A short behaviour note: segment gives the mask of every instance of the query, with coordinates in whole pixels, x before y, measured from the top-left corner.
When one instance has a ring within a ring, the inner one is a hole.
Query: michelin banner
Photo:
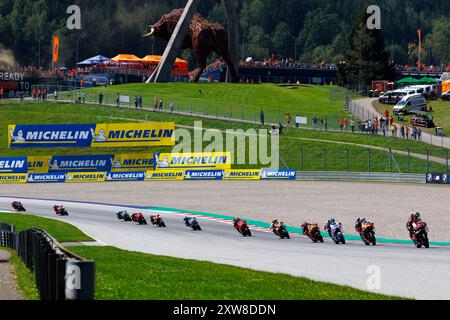
[[[272,179],[291,180],[296,180],[296,170],[294,169],[262,169],[261,172],[261,179],[268,180]]]
[[[233,169],[229,170],[225,170],[224,173],[223,180],[260,180],[261,178],[261,170],[259,169],[239,170],[236,170]]]
[[[8,125],[8,144],[10,148],[88,148],[131,147],[168,146],[175,146],[175,123],[171,122],[154,122],[150,123],[134,123],[112,124],[75,124],[53,125]]]
[[[105,172],[70,172],[66,174],[66,183],[88,183],[105,182],[107,173]]]
[[[154,169],[154,160],[153,153],[139,153],[137,154],[118,154],[114,155],[110,154],[102,155],[86,155],[64,156],[36,156],[28,157],[28,172],[33,173],[64,172],[78,172],[82,171],[105,172],[145,171]]]
[[[65,183],[66,181],[66,173],[54,173],[56,174],[48,173],[33,173],[28,175],[28,183]]]
[[[26,174],[0,174],[0,184],[11,184],[26,183],[27,181],[27,176],[29,176],[25,173]]]
[[[183,170],[159,170],[157,171],[147,171],[146,174],[145,180],[148,181],[183,181],[185,176],[185,171]]]
[[[186,170],[185,175],[185,180],[222,180],[224,174],[224,170]]]
[[[231,153],[228,152],[224,153],[183,153],[185,154],[177,153],[169,153],[155,154],[155,170],[180,169],[214,170],[222,170],[231,169]]]
[[[0,158],[0,174],[19,173],[27,173],[28,171],[28,166],[27,157],[10,157],[6,158]]]

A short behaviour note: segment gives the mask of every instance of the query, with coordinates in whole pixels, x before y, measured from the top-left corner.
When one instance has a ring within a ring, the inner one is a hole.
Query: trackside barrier
[[[93,300],[95,296],[95,263],[92,261],[87,261],[64,248],[53,238],[46,232],[37,228],[33,228],[17,233],[6,231],[2,231],[2,238],[5,233],[5,243],[10,245],[4,245],[3,239],[0,246],[8,247],[16,250],[17,254],[23,261],[29,270],[34,273],[37,287],[39,291],[41,300]]]

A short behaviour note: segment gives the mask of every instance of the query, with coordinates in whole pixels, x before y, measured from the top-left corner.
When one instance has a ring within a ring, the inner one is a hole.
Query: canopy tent
[[[418,83],[419,80],[411,77],[407,77],[405,78],[404,78],[395,82],[398,84],[414,84]]]
[[[97,56],[87,59],[77,64],[80,65],[87,65],[102,64],[111,61],[111,59],[101,55],[97,55]]]
[[[438,80],[434,78],[425,77],[423,78],[419,80],[418,79],[418,83],[423,84],[437,84],[438,82]]]
[[[128,63],[141,63],[142,61],[142,59],[132,54],[120,54],[115,57],[111,59],[113,60],[111,61],[123,63],[121,62]]]
[[[442,93],[444,93],[450,90],[450,80],[449,80],[442,82]]]
[[[148,55],[142,59],[141,60],[142,63],[147,64],[159,64],[162,58],[162,56],[154,55]],[[178,68],[183,69],[187,69],[188,67],[188,61],[183,60],[179,58],[176,58],[175,65]]]

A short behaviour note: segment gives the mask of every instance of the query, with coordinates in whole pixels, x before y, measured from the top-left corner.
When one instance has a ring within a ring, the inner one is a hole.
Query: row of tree
[[[428,64],[440,65],[450,63],[450,7],[447,0],[394,0],[388,1],[340,0],[239,0],[238,5],[241,34],[241,57],[266,58],[275,52],[280,57],[291,57],[306,62],[316,63],[320,62],[335,63],[344,59],[351,45],[350,34],[362,11],[370,4],[378,4],[382,11],[382,35],[386,40],[386,46],[390,57],[400,64],[414,64],[417,59],[417,28],[421,29],[424,35],[424,46],[423,61]],[[78,0],[0,0],[0,47],[11,50],[17,62],[23,65],[45,65],[50,64],[51,36],[56,33],[61,36],[62,63],[71,66],[76,62],[96,54],[112,55],[128,52],[143,56],[151,52],[160,53],[165,45],[162,41],[145,39],[140,36],[149,24],[158,20],[161,15],[171,10],[185,5],[186,0],[110,0],[100,1]],[[222,0],[200,1],[199,11],[211,20],[226,24],[226,16]],[[82,30],[70,30],[66,29],[67,7],[75,3],[81,7]]]

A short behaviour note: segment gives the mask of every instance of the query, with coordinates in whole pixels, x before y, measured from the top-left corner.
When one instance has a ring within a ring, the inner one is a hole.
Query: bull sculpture
[[[228,39],[228,35],[223,26],[219,24],[210,22],[196,12],[191,21],[182,45],[180,50],[191,49],[197,58],[198,66],[193,73],[193,81],[198,82],[202,73],[206,69],[208,57],[214,52],[229,66],[232,83],[239,80],[237,71],[235,68],[229,53]],[[143,36],[150,37],[154,36],[169,41],[180,19],[184,9],[177,9],[165,15],[156,23],[149,26],[149,33]]]

